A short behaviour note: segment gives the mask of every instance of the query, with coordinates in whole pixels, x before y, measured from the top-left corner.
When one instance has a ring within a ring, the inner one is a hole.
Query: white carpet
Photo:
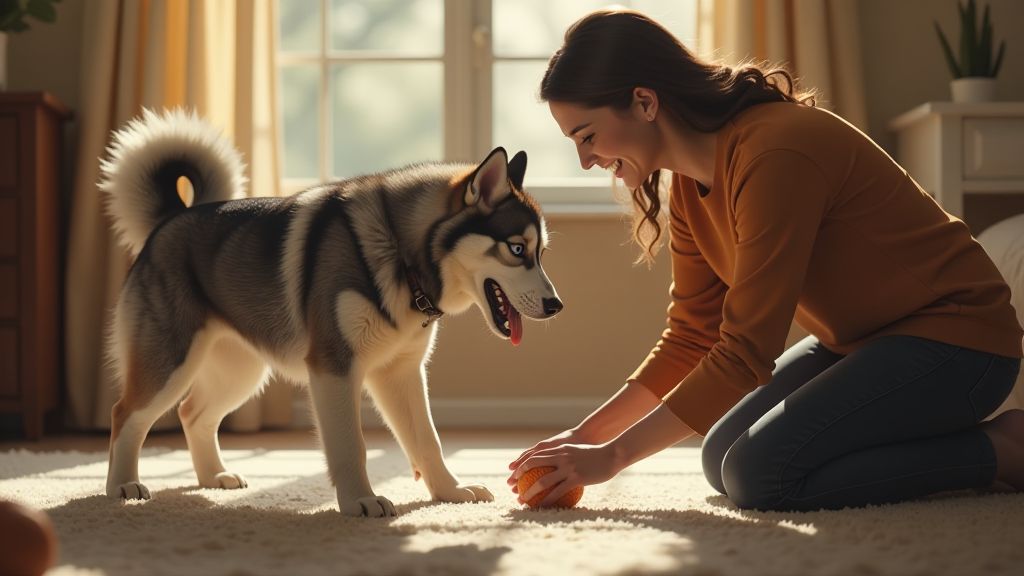
[[[674,448],[637,465],[607,484],[588,488],[577,510],[536,512],[520,509],[504,483],[506,465],[520,450],[449,449],[448,463],[466,481],[485,481],[498,496],[495,503],[463,505],[433,504],[421,482],[414,483],[401,452],[393,445],[369,451],[369,471],[377,493],[390,497],[402,515],[390,521],[349,519],[340,517],[319,450],[228,450],[229,468],[248,476],[249,489],[228,491],[198,489],[187,451],[146,448],[139,470],[155,497],[149,502],[124,504],[101,495],[107,467],[107,453],[8,451],[0,454],[0,496],[46,510],[57,528],[62,550],[54,575],[214,574],[231,576],[328,574],[333,575],[587,574],[813,575],[848,574],[1019,574],[1024,572],[1024,495],[951,495],[900,505],[820,513],[756,513],[740,511],[710,489],[700,473],[698,448]]]

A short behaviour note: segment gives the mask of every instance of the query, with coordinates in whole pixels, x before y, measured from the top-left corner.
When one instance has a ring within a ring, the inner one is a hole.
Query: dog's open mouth
[[[499,284],[493,280],[487,278],[484,282],[484,289],[491,311],[493,320],[498,331],[510,339],[513,345],[518,345],[522,338],[522,321],[520,313],[511,303]]]

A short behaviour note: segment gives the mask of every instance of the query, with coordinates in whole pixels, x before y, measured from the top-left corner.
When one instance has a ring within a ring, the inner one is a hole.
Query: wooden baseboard
[[[603,397],[560,397],[556,398],[473,398],[459,399],[437,398],[430,401],[433,420],[437,428],[491,428],[496,429],[519,428],[554,428],[565,429],[575,426],[608,399]],[[364,397],[361,412],[363,429],[380,429],[385,427],[370,399]],[[293,423],[296,428],[312,427],[308,408],[302,395],[297,395]]]

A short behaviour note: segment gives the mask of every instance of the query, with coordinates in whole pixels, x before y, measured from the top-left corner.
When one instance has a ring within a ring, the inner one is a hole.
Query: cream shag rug
[[[737,575],[1024,574],[1024,495],[950,494],[898,505],[818,513],[764,513],[740,511],[707,485],[700,471],[698,447],[674,447],[629,469],[609,483],[588,488],[577,510],[536,512],[519,508],[504,483],[506,465],[520,450],[447,447],[449,464],[466,481],[485,481],[497,495],[494,503],[459,505],[430,503],[423,484],[414,482],[400,450],[394,444],[368,450],[368,467],[375,489],[395,502],[401,516],[391,520],[360,520],[341,517],[326,476],[323,455],[317,450],[226,450],[230,469],[248,476],[249,489],[228,491],[198,488],[187,451],[156,448],[144,449],[139,472],[155,497],[149,502],[128,504],[102,496],[107,453],[9,451],[0,454],[0,496],[46,510],[57,528],[61,547],[59,562],[49,575],[209,574],[214,575],[505,575],[660,575],[664,574]]]

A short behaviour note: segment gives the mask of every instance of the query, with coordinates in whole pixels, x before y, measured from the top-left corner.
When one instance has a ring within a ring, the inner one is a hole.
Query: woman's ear
[[[656,118],[658,110],[658,98],[656,93],[652,90],[641,87],[636,87],[633,92],[633,108],[638,117],[645,121],[652,121]]]

